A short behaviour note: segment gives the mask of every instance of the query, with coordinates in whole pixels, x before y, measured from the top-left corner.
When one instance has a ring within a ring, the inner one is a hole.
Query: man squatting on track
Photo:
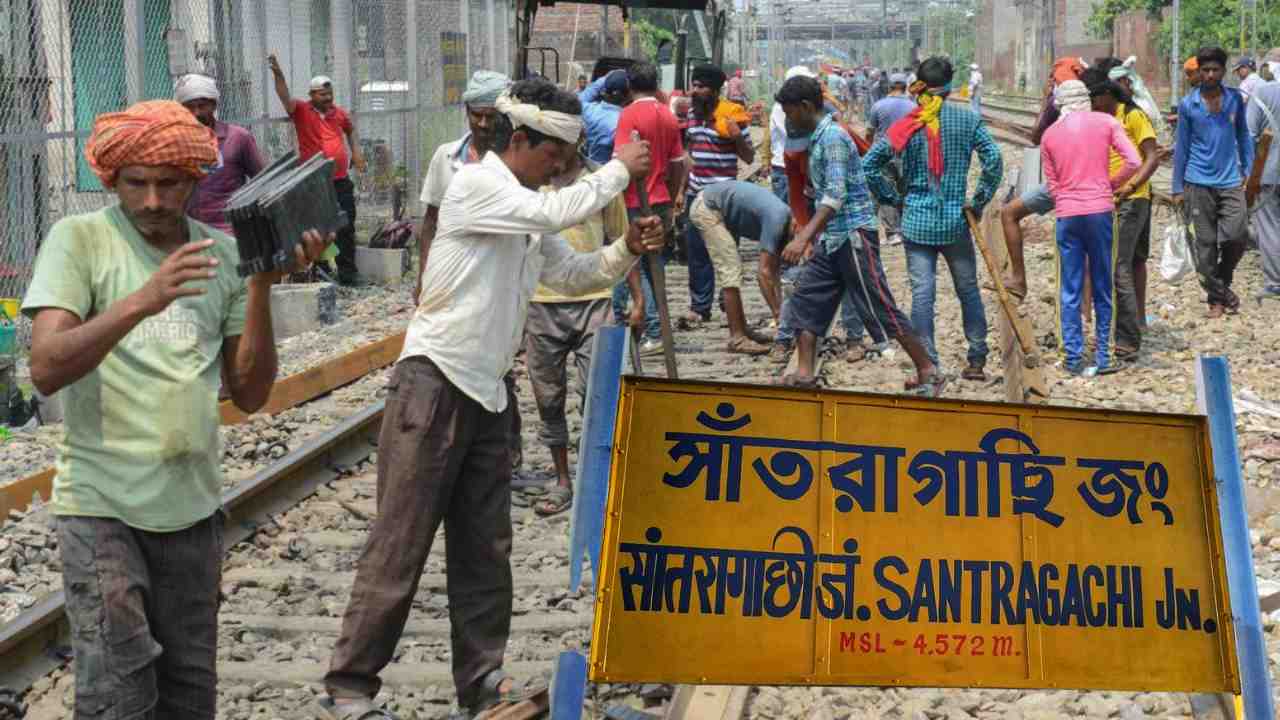
[[[513,679],[502,670],[512,612],[509,417],[511,409],[503,377],[514,362],[531,297],[539,283],[554,291],[573,295],[611,287],[629,271],[640,254],[660,250],[664,241],[658,217],[633,220],[624,237],[592,253],[578,253],[558,232],[598,213],[634,179],[646,178],[650,169],[649,149],[644,143],[625,144],[608,164],[569,187],[548,193],[537,190],[565,172],[583,135],[579,99],[542,79],[517,82],[494,103],[499,115],[492,149],[479,163],[461,166],[445,193],[417,308],[411,319],[403,351],[390,382],[378,453],[378,512],[361,557],[342,629],[325,682],[328,694],[319,704],[324,716],[336,720],[391,717],[371,702],[381,687],[379,673],[390,662],[405,625],[436,530],[445,522],[453,671],[459,705],[469,715],[518,696]]]
[[[22,310],[32,321],[31,378],[46,396],[62,391],[67,410],[52,498],[75,661],[75,718],[215,718],[217,617],[224,546],[217,397],[221,373],[236,407],[249,414],[264,406],[278,371],[269,303],[270,286],[282,276],[280,270],[239,278],[235,241],[213,227],[185,216],[197,182],[218,159],[216,134],[178,102],[148,101],[97,118],[85,152],[90,167],[119,202],[96,212],[67,217],[54,224],[42,246]],[[296,248],[296,264],[308,267],[333,239],[308,230]]]

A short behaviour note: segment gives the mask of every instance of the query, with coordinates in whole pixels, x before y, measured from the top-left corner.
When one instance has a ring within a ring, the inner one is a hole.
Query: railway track
[[[220,717],[311,717],[305,712],[318,693],[339,628],[369,523],[376,516],[374,461],[384,402],[378,398],[326,430],[307,439],[223,494],[228,519],[219,638]],[[558,653],[565,648],[586,649],[590,638],[592,603],[591,596],[567,591],[568,515],[540,519],[528,507],[513,507],[515,611],[506,667],[519,679],[548,679]],[[435,542],[409,624],[392,665],[384,672],[386,706],[403,717],[447,717],[454,695],[449,670],[449,628],[445,595],[444,542]],[[61,591],[46,594],[0,629],[0,688],[12,688],[28,705],[27,719],[67,717],[72,701],[69,630]],[[725,333],[716,322],[699,331],[679,334],[676,346],[682,377],[767,382],[781,369],[762,358],[748,359],[724,355]],[[358,383],[348,389],[373,400],[384,363],[361,356],[362,372],[337,374],[332,383]],[[49,576],[44,587],[59,587],[56,536],[50,533],[46,566],[26,569]],[[528,386],[520,392],[527,427],[537,423]],[[762,316],[767,309],[755,292],[746,297],[750,316]],[[323,395],[319,386],[297,395],[299,408]],[[684,272],[675,272],[671,285],[674,298],[683,297]],[[546,451],[531,446],[526,432],[526,464]],[[43,510],[17,524],[48,523]],[[396,353],[380,347],[373,356],[394,358]],[[325,365],[353,365],[345,356]],[[649,359],[645,369],[653,374],[660,364]],[[754,253],[747,252],[743,263],[754,265]],[[312,369],[307,377],[328,374]]]

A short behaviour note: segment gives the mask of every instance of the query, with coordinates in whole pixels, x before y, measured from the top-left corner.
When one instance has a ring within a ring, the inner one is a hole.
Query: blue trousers
[[[927,245],[907,241],[905,245],[907,265],[912,295],[911,316],[913,328],[921,339],[930,358],[936,365],[939,361],[935,343],[935,306],[938,256],[944,257],[950,272],[954,289],[960,302],[964,332],[968,345],[967,361],[970,365],[984,367],[988,354],[987,337],[988,327],[977,277],[975,249],[971,239],[966,237],[946,245]]]
[[[690,294],[690,307],[692,311],[706,318],[710,316],[715,296],[715,272],[704,241],[699,230],[691,223],[687,223],[686,248],[688,259],[688,282]],[[691,207],[696,195],[692,194],[686,196],[686,207]]]
[[[643,336],[646,339],[660,340],[661,332],[660,317],[652,283],[652,279],[647,258],[642,258],[637,265],[641,271],[641,284],[646,318]],[[630,290],[625,280],[616,284],[613,289],[612,304],[613,313],[616,324],[623,325],[626,321],[626,312],[630,297]],[[665,267],[666,261],[665,253],[656,254],[659,263]]]
[[[1058,270],[1061,332],[1067,367],[1077,367],[1083,362],[1084,341],[1080,308],[1087,257],[1089,277],[1092,285],[1093,306],[1096,328],[1096,366],[1100,369],[1110,367],[1114,333],[1113,238],[1113,215],[1110,211],[1057,219],[1056,237],[1059,253]]]

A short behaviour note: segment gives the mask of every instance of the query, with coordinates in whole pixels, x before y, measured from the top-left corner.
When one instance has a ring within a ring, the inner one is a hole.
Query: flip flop
[[[315,713],[323,720],[399,720],[396,716],[374,704],[371,700],[363,698],[339,705],[330,697],[325,696],[314,703]]]
[[[548,689],[544,686],[508,690],[504,692],[499,690],[504,681],[512,678],[503,668],[497,668],[486,675],[482,680],[478,698],[474,704],[462,708],[452,717],[457,718],[477,718],[485,715],[488,710],[502,704],[516,704],[534,697]]]
[[[573,488],[557,485],[547,489],[546,493],[534,506],[534,512],[541,517],[550,517],[558,514],[572,507],[573,497]]]
[[[788,387],[803,389],[815,389],[819,387],[820,381],[819,377],[814,377],[802,379],[793,374],[783,376],[781,384]]]

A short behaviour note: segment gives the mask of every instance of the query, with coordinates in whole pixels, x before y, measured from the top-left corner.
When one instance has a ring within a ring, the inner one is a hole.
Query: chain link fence
[[[311,76],[331,76],[337,103],[352,112],[368,167],[356,174],[358,213],[357,238],[364,242],[378,224],[399,212],[420,215],[418,194],[430,157],[438,145],[456,138],[466,129],[460,95],[471,72],[482,68],[509,72],[514,48],[514,9],[508,0],[3,0],[0,4],[0,298],[21,298],[26,290],[39,244],[51,225],[63,216],[95,210],[114,201],[89,169],[82,153],[96,116],[141,100],[172,97],[173,80],[184,73],[199,72],[215,78],[220,90],[219,119],[249,128],[267,162],[295,148],[297,140],[275,91],[266,56],[276,53],[294,97],[305,98]]]

